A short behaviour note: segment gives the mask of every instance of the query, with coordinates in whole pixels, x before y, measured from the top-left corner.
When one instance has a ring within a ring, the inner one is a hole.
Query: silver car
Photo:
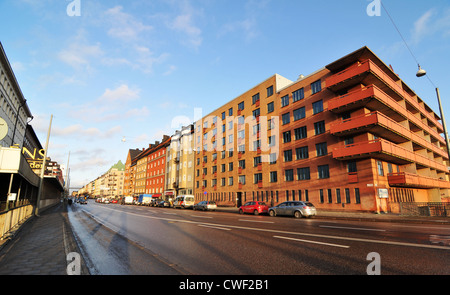
[[[193,208],[195,210],[213,210],[213,211],[217,209],[217,206],[215,202],[213,201],[203,201],[194,205]]]
[[[269,215],[273,217],[273,216],[282,215],[294,216],[296,218],[307,217],[311,217],[316,215],[316,209],[313,204],[309,202],[299,201],[287,201],[282,203],[281,203],[274,207],[269,208]]]

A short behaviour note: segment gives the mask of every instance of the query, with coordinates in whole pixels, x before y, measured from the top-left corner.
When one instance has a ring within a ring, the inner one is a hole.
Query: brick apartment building
[[[440,118],[396,74],[366,46],[344,57],[305,77],[301,76],[297,81],[290,81],[277,74],[264,81],[201,119],[195,123],[195,172],[194,193],[197,201],[207,199],[238,206],[248,200],[261,200],[273,205],[288,200],[309,200],[318,208],[341,210],[398,212],[400,202],[439,202],[448,198],[450,186],[447,155]]]

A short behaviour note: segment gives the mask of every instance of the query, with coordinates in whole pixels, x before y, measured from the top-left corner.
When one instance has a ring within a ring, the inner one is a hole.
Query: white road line
[[[385,231],[387,230],[379,229],[362,228],[347,227],[331,226],[323,225],[318,226],[321,227],[328,228],[345,229],[355,230],[370,231]]]
[[[200,227],[204,227],[217,229],[230,231],[232,229],[222,227],[212,226],[199,224],[198,226]]]
[[[202,216],[192,215],[188,215],[191,217],[202,218],[206,218],[211,219],[214,217],[206,216]]]
[[[336,244],[320,242],[316,241],[307,240],[292,238],[280,236],[273,236],[274,238],[281,239],[296,241],[310,243],[324,245],[336,247],[345,248],[350,248],[350,246]]]
[[[249,220],[239,219],[239,221],[249,222],[260,223],[266,223],[270,224],[268,223],[272,224],[276,222],[268,221],[263,221],[253,220]]]
[[[177,213],[175,213],[163,212],[163,214],[172,215],[177,215]]]

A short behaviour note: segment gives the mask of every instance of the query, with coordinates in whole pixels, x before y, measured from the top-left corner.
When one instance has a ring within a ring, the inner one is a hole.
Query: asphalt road
[[[383,275],[401,274],[429,275],[433,274],[450,275],[450,246],[432,243],[430,237],[450,236],[450,227],[443,225],[427,225],[378,222],[358,222],[317,219],[296,219],[288,217],[278,217],[243,215],[221,212],[202,212],[190,210],[101,204],[90,201],[87,205],[73,204],[69,215],[71,223],[92,274],[165,274],[252,275],[276,275],[323,274],[330,275],[379,273]]]

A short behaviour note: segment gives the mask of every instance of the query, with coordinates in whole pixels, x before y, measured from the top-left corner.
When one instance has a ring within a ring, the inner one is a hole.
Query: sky
[[[205,115],[238,96],[276,73],[295,81],[300,74],[307,75],[366,45],[389,66],[439,115],[435,87],[439,87],[445,113],[450,109],[450,4],[447,0],[420,1],[414,0],[385,0],[383,3],[409,47],[412,54],[377,0],[101,0],[0,0],[0,39],[34,118],[30,123],[44,146],[51,114],[53,118],[48,155],[65,166],[70,155],[70,187],[81,187],[101,175],[120,159],[124,163],[129,149],[143,148],[180,128],[179,122],[193,123],[195,111]],[[416,78],[418,62],[427,72],[429,77]]]

